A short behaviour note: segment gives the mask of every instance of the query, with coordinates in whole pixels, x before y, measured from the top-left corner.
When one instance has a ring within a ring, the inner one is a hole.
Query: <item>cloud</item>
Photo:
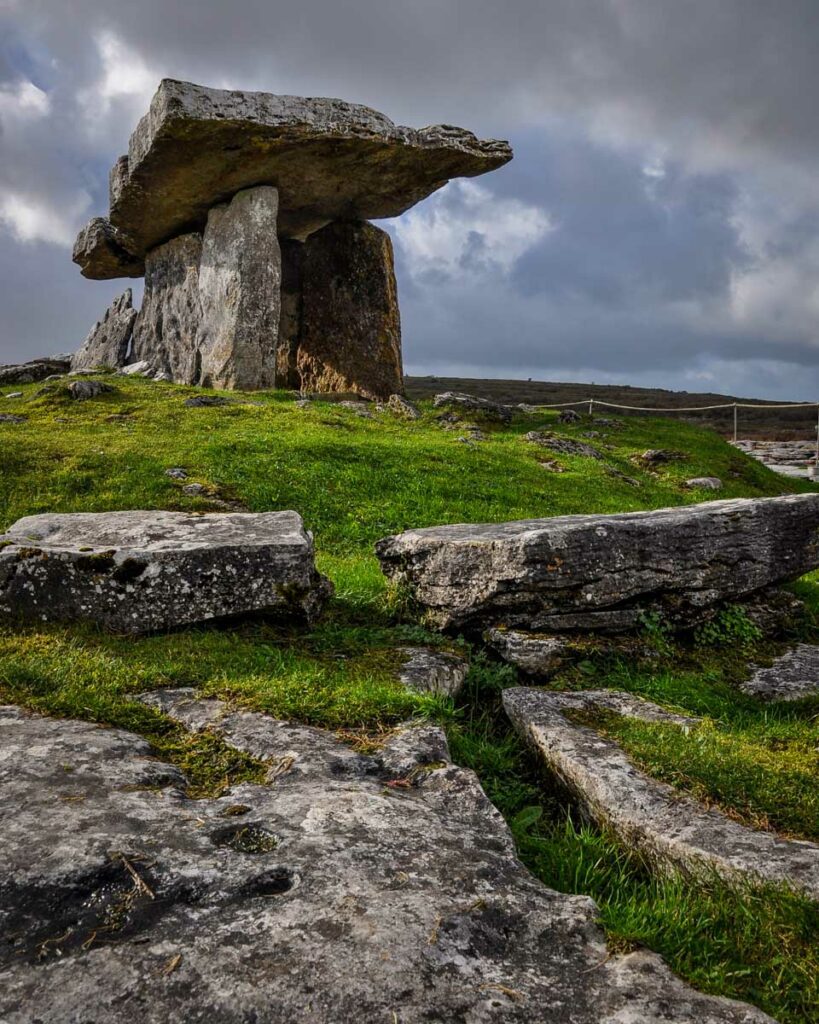
[[[47,93],[31,82],[24,79],[11,83],[0,84],[0,119],[7,119],[12,118],[19,119],[38,118],[46,116],[50,110],[50,101]]]
[[[90,204],[90,197],[81,193],[71,207],[58,210],[44,202],[6,189],[0,195],[0,222],[20,243],[43,242],[69,248],[73,245],[78,226]]]

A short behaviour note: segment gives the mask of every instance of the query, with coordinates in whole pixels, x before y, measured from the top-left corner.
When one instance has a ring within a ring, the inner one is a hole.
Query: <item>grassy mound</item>
[[[815,907],[783,890],[738,890],[659,878],[605,836],[575,825],[569,807],[541,776],[512,736],[499,709],[499,688],[516,683],[515,674],[475,653],[468,689],[458,701],[407,692],[395,680],[398,647],[409,644],[460,645],[422,628],[381,575],[372,551],[376,539],[414,526],[658,508],[721,497],[764,496],[812,489],[809,484],[776,476],[708,431],[685,423],[645,418],[562,425],[556,413],[522,414],[506,427],[478,423],[487,439],[473,442],[461,423],[448,430],[428,404],[418,422],[375,411],[370,419],[326,401],[300,408],[291,396],[272,393],[229,396],[229,405],[187,408],[193,389],[117,377],[112,392],[86,402],[72,402],[63,383],[22,386],[23,398],[0,399],[0,412],[27,416],[24,423],[0,422],[0,530],[22,516],[47,511],[297,509],[315,535],[319,566],[336,584],[336,597],[322,623],[305,633],[256,622],[135,639],[105,635],[91,627],[0,628],[0,699],[43,710],[136,729],[190,774],[195,794],[218,791],[240,779],[257,777],[259,767],[206,737],[188,738],[163,717],[130,699],[142,689],[184,685],[275,715],[332,728],[363,742],[411,716],[427,716],[447,726],[456,760],[473,767],[514,829],[524,861],[549,885],[595,896],[615,947],[642,942],[663,953],[675,969],[705,989],[753,1001],[784,1021],[808,1020],[819,1008],[819,924]],[[712,635],[676,642],[649,629],[655,656],[641,660],[593,656],[554,682],[562,687],[614,686],[705,717],[704,728],[687,733],[620,720],[605,724],[645,768],[755,824],[801,835],[816,835],[817,704],[807,701],[775,713],[740,695],[734,686],[750,657],[766,654],[752,635]],[[602,459],[560,455],[525,440],[531,430],[552,431],[597,447]],[[648,448],[682,452],[686,458],[650,469],[638,457]],[[726,485],[718,495],[685,489],[686,478],[718,475]],[[819,578],[799,584],[819,622]],[[184,481],[165,475],[170,467],[185,470]]]

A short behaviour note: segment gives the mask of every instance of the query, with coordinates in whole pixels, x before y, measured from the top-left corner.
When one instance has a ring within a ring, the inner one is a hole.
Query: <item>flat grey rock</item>
[[[151,376],[154,372],[149,363],[145,360],[138,360],[123,367],[117,372],[124,376]]]
[[[525,436],[526,441],[541,447],[545,447],[556,453],[572,456],[577,456],[593,458],[599,460],[603,458],[601,452],[593,446],[583,442],[547,431],[530,431]]]
[[[0,413],[0,423],[19,424],[25,423],[28,420],[26,415],[6,413]]]
[[[457,176],[474,176],[499,168],[513,156],[508,142],[478,140],[470,131],[446,125],[415,129],[398,126],[377,110],[336,99],[299,97],[214,89],[164,78],[130,139],[128,155],[119,159],[110,173],[110,217],[96,218],[79,234],[72,257],[87,278],[139,276],[145,253],[179,233],[204,227],[210,207],[247,188],[263,185],[276,186],[280,196],[279,235],[302,240],[333,220],[365,220],[397,216]]]
[[[460,692],[469,670],[469,663],[463,658],[456,655],[431,648],[419,647],[406,647],[398,650],[404,660],[399,671],[399,679],[405,686],[418,692],[427,692],[454,697]]]
[[[473,415],[477,415],[489,420],[504,423],[510,422],[515,411],[513,407],[460,392],[446,392],[435,395],[433,402],[434,408],[442,408],[460,412],[467,412]]]
[[[691,478],[685,481],[685,485],[687,488],[708,490],[713,491],[720,491],[724,486],[721,478],[710,476],[705,477],[699,477]]]
[[[0,619],[46,621],[90,620],[119,633],[146,633],[227,617],[255,613],[311,619],[319,613],[332,585],[315,570],[313,541],[296,512],[194,514],[159,511],[125,511],[104,513],[47,514],[19,519],[0,539]]]
[[[125,365],[130,346],[134,323],[137,317],[137,313],[132,304],[132,292],[129,288],[108,307],[102,319],[95,324],[82,346],[71,359],[71,372],[98,367],[119,368]]]
[[[585,630],[623,631],[637,627],[644,612],[659,611],[675,626],[698,622],[723,600],[735,601],[778,582],[795,579],[819,566],[819,493],[760,499],[739,499],[617,515],[579,515],[495,524],[459,524],[412,530],[377,542],[376,553],[387,576],[404,586],[437,625],[450,629],[484,629],[499,626],[546,632]]]
[[[393,1023],[546,1024],[692,1024],[770,1024],[770,1018],[746,1005],[699,994],[673,976],[657,956],[642,950],[623,956],[608,951],[592,901],[547,890],[520,865],[505,823],[483,793],[473,774],[448,763],[442,732],[429,726],[400,733],[376,756],[359,755],[322,730],[289,725],[178,691],[155,696],[154,704],[193,729],[207,728],[269,765],[269,785],[240,785],[219,799],[188,800],[179,770],[152,758],[148,745],[132,734],[73,721],[49,721],[10,707],[0,710],[0,916],[6,941],[0,951],[0,1018],[7,1024],[160,1024],[185,1020],[212,1024]]]
[[[505,661],[530,675],[544,678],[554,674],[572,657],[572,647],[566,637],[532,633],[520,630],[494,628],[486,631],[484,638],[491,648]]]
[[[667,721],[687,727],[693,720],[665,712],[653,705],[635,716],[633,696],[619,695],[620,706],[612,702],[612,694],[556,693],[536,689],[514,688],[503,691],[503,706],[517,732],[535,751],[576,800],[584,816],[612,832],[626,845],[642,852],[660,868],[671,867],[706,877],[713,871],[727,879],[787,883],[819,901],[819,846],[809,842],[780,839],[777,835],[742,826],[718,811],[705,808],[671,786],[652,779],[636,768],[618,745],[587,726],[572,723],[564,712],[599,707],[647,720]]]
[[[741,691],[767,701],[788,701],[797,700],[819,693],[819,645],[798,644],[776,660],[771,666],[757,668],[750,679],[739,685]]]
[[[70,357],[39,358],[23,364],[10,364],[0,365],[0,385],[7,384],[22,384],[43,381],[48,377],[61,375],[70,371]]]

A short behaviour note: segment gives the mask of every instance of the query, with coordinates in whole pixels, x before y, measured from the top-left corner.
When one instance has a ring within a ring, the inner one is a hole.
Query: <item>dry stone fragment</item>
[[[433,402],[434,407],[450,409],[453,416],[456,412],[468,412],[474,415],[478,415],[488,420],[506,424],[510,422],[514,411],[512,407],[460,392],[445,392],[435,396]]]
[[[798,644],[776,660],[771,666],[757,668],[750,679],[740,684],[740,690],[766,701],[793,701],[819,693],[819,645]]]
[[[112,393],[115,389],[110,385],[100,380],[78,380],[72,382],[68,388],[68,392],[71,398],[78,401],[88,400],[99,396],[106,393]]]
[[[421,692],[429,692],[454,697],[459,693],[465,681],[469,668],[468,662],[463,658],[450,653],[422,647],[408,647],[398,650],[404,659],[399,672],[399,679],[406,687]]]

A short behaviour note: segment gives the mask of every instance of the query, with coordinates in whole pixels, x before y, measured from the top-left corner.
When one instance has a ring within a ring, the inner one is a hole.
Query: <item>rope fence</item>
[[[558,409],[578,407],[588,407],[588,414],[593,417],[595,406],[611,409],[662,414],[672,413],[701,412],[723,409],[733,409],[733,443],[738,441],[738,410],[743,409],[763,410],[786,409],[790,410],[809,409],[817,408],[816,443],[813,471],[814,478],[819,477],[819,402],[789,403],[748,403],[734,402],[691,407],[646,407],[614,403],[598,399],[589,398],[571,402],[548,404],[537,404],[538,409]]]

